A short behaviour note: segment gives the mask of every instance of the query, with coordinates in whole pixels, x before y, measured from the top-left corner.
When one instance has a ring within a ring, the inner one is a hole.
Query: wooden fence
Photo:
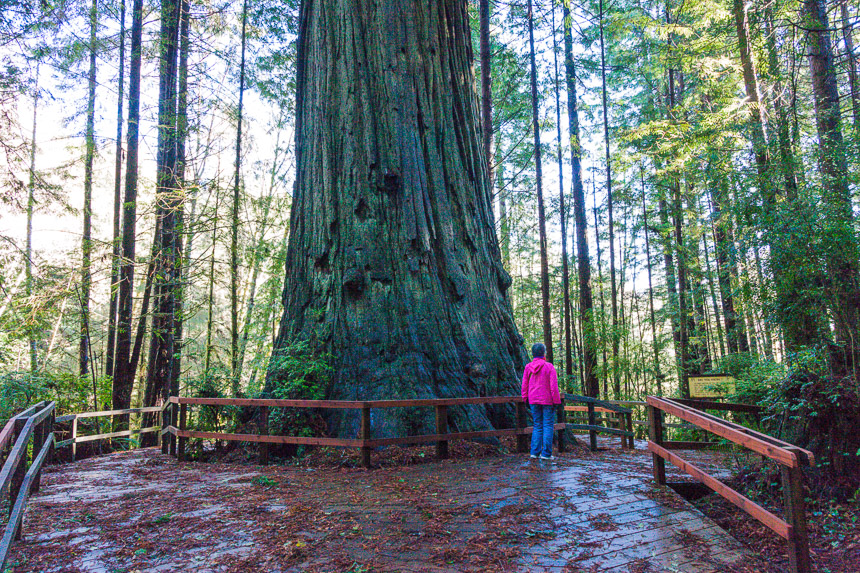
[[[565,405],[563,409],[567,412],[580,413],[587,413],[587,424],[570,424],[566,426],[572,430],[583,430],[589,433],[591,451],[597,451],[596,433],[606,433],[620,436],[622,449],[634,449],[634,435],[632,427],[632,410],[623,407],[615,403],[600,400],[595,398],[571,394],[564,394],[564,400],[568,403],[584,404],[584,406]],[[617,425],[614,427],[599,425],[599,421]],[[598,419],[595,414],[599,412],[607,415]],[[607,416],[615,416],[614,420]]]
[[[268,444],[288,444],[360,448],[362,465],[370,468],[372,448],[401,444],[436,443],[437,458],[448,459],[448,444],[450,440],[508,436],[517,436],[517,452],[528,452],[528,436],[534,428],[527,426],[525,402],[518,396],[497,396],[466,398],[360,401],[244,399],[170,397],[163,410],[161,435],[169,439],[162,439],[162,452],[174,453],[179,460],[184,460],[187,440],[192,438],[260,443],[260,463],[268,463]],[[360,410],[359,436],[353,439],[322,437],[278,436],[269,434],[269,413],[272,408],[349,409]],[[431,434],[378,438],[371,437],[371,409],[397,407],[431,407],[435,409],[436,434]],[[259,422],[259,434],[236,434],[200,431],[188,429],[188,408],[196,406],[227,406],[256,408]],[[448,432],[448,410],[453,406],[513,404],[516,408],[516,427],[511,428],[462,432]],[[558,434],[559,451],[564,451],[564,410],[560,407],[559,416],[561,421],[553,426]]]
[[[52,455],[54,443],[53,427],[55,411],[55,402],[42,402],[10,418],[0,433],[0,455],[11,444],[11,448],[0,471],[0,499],[8,489],[10,496],[10,509],[9,518],[3,535],[0,539],[0,571],[5,571],[5,564],[13,542],[20,539],[23,514],[31,491],[39,492],[42,466]],[[32,461],[28,464],[29,453],[32,452]]]
[[[649,396],[647,402],[649,429],[648,449],[652,452],[654,480],[661,485],[666,485],[665,460],[670,462],[755,518],[787,541],[791,573],[810,573],[811,569],[803,488],[802,467],[814,464],[813,453],[697,409],[703,408],[756,413],[761,410],[751,406],[713,402],[668,399]],[[785,503],[785,521],[670,451],[688,449],[697,446],[700,442],[681,442],[664,440],[663,414],[669,414],[731,442],[754,451],[778,464],[781,471]]]
[[[146,433],[154,433],[160,430],[160,426],[143,427],[145,420],[144,414],[161,412],[164,408],[156,406],[156,407],[133,408],[125,409],[81,413],[59,416],[55,418],[55,423],[70,423],[70,438],[56,443],[56,448],[71,447],[71,460],[75,462],[77,451],[77,444],[82,443],[124,437],[140,436]],[[103,417],[115,417],[120,416],[127,417],[133,414],[141,416],[140,429],[129,429],[115,432],[99,433],[92,435],[79,435],[79,420]]]

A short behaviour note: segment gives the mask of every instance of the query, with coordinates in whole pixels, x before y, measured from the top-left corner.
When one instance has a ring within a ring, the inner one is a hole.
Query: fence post
[[[443,405],[438,405],[435,407],[436,419],[436,432],[440,435],[448,434],[447,411],[447,406]],[[449,459],[448,439],[441,439],[437,441],[436,447],[437,459]]]
[[[179,406],[175,403],[172,403],[168,410],[168,425],[176,427],[178,422],[177,418]],[[177,456],[177,438],[173,433],[169,433],[168,444],[170,455]]]
[[[53,437],[55,420],[56,416],[56,404],[54,406],[49,417],[48,434],[49,437]],[[53,464],[54,462],[56,447],[56,439],[53,439],[46,459],[45,463],[49,464]]]
[[[186,430],[187,412],[187,404],[181,404],[180,407],[179,430],[184,432]],[[179,437],[178,442],[178,447],[177,458],[179,462],[183,462],[185,459],[185,450],[187,438],[183,437]]]
[[[268,426],[269,410],[268,406],[262,406],[260,414],[260,435],[265,436],[269,434]],[[260,465],[268,465],[269,461],[269,446],[267,442],[260,442],[259,461]]]
[[[647,404],[647,414],[649,425],[649,437],[650,441],[662,447],[663,445],[663,435],[662,412],[653,406]],[[666,485],[665,466],[665,460],[655,453],[652,453],[653,474],[654,478],[658,485]]]
[[[168,401],[162,409],[160,419],[159,443],[162,454],[167,454],[169,450],[169,439],[164,432],[168,425],[168,412],[170,408],[169,398],[168,396]]]
[[[633,450],[635,449],[635,446],[633,432],[632,416],[632,411],[623,415],[626,423],[626,427],[625,428],[631,435],[627,437],[628,443],[628,449]]]
[[[562,428],[558,433],[558,451],[561,453],[565,452],[566,448],[565,433],[566,435],[566,413],[565,408],[564,399],[562,398],[557,410],[557,418],[560,423],[565,424],[565,428]]]
[[[72,420],[71,429],[71,461],[74,462],[76,461],[76,452],[78,425],[78,419],[76,413]]]
[[[47,422],[47,418],[45,418],[34,427],[33,436],[32,456],[34,460],[43,447],[46,437],[45,433]],[[35,493],[40,491],[41,468],[36,474],[32,482],[31,491]]]
[[[516,425],[518,430],[526,429],[526,406],[525,402],[516,402]],[[517,433],[517,453],[527,453],[529,448],[526,434]]]
[[[810,573],[811,569],[805,504],[803,488],[803,480],[802,467],[791,467],[780,465],[785,503],[786,521],[793,527],[788,538],[788,552],[790,569],[791,573]]]
[[[371,468],[371,447],[364,445],[365,441],[370,439],[371,428],[370,411],[370,407],[362,407],[361,418],[360,438],[363,442],[361,449],[362,466],[366,468]]]
[[[596,431],[592,428],[596,426],[595,411],[595,407],[593,402],[587,402],[587,409],[588,425],[592,427],[589,429],[590,449],[592,451],[597,451]]]

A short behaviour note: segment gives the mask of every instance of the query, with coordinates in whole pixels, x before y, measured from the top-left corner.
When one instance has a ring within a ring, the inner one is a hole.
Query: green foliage
[[[332,381],[334,356],[327,352],[315,352],[308,341],[298,341],[279,350],[270,361],[268,386],[273,397],[279,399],[293,399],[316,400],[324,399]],[[305,409],[275,409],[270,416],[270,428],[273,433],[284,435],[311,436],[325,429],[325,424],[319,416]],[[294,448],[294,453],[302,454],[304,447]]]
[[[33,377],[27,372],[12,371],[0,374],[0,419],[5,419],[35,403],[44,400],[56,401],[58,412],[74,412],[93,411],[95,405],[93,399],[93,379],[89,377],[80,377],[72,374],[60,372],[41,372]],[[111,400],[111,378],[99,377],[95,381],[99,407],[110,404]]]
[[[267,476],[257,476],[251,480],[253,484],[261,486],[266,488],[270,488],[274,487],[278,485],[277,481]]]

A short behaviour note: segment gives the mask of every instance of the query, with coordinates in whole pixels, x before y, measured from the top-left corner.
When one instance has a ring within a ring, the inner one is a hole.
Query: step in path
[[[40,493],[33,497],[25,519],[24,540],[16,546],[9,562],[12,571],[50,573],[113,573],[194,571],[202,573],[324,571],[420,571],[687,572],[738,571],[752,557],[738,542],[675,493],[652,486],[642,454],[621,452],[601,460],[562,455],[555,462],[538,462],[521,455],[439,462],[372,471],[182,463],[148,448],[46,469]]]

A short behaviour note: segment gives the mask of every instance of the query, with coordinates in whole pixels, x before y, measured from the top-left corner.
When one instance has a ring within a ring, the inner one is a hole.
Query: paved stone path
[[[183,571],[207,572],[368,571],[541,571],[567,572],[620,571],[639,573],[666,571],[689,572],[736,571],[740,562],[750,557],[739,543],[673,492],[651,486],[645,455],[618,451],[609,462],[564,455],[554,462],[535,462],[520,454],[473,460],[455,460],[373,471],[180,463],[151,449],[111,455],[49,469],[25,519],[24,540],[17,545],[9,562],[15,572],[101,573]]]

